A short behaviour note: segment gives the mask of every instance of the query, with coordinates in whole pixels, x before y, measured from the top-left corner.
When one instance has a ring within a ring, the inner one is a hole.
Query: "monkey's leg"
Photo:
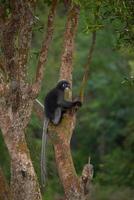
[[[58,107],[55,112],[54,117],[54,119],[52,121],[54,125],[55,125],[59,124],[60,120],[61,122],[62,112],[60,107]]]

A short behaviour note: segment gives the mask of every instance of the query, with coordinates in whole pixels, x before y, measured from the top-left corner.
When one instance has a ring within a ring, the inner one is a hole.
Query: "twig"
[[[42,103],[37,99],[34,101],[33,109],[39,119],[43,122],[44,120],[44,107]]]
[[[92,180],[94,171],[93,170],[93,166],[90,162],[90,156],[88,161],[89,162],[85,165],[82,172],[81,181],[84,188],[84,192],[86,196],[89,192],[90,184]]]

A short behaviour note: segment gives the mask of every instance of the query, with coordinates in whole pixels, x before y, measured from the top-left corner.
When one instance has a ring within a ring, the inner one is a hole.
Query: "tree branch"
[[[41,101],[40,103],[37,99],[34,101],[33,109],[39,119],[43,122],[44,120],[44,107],[42,103],[41,105]]]
[[[19,72],[19,80],[25,81],[27,73],[27,66],[26,68],[28,57],[29,49],[31,45],[32,33],[33,17],[33,5],[31,4],[27,1],[22,3],[21,15],[20,26],[18,38],[18,45],[17,60]]]
[[[41,87],[42,79],[43,81],[44,69],[44,65],[46,64],[48,52],[49,47],[52,40],[53,33],[54,29],[54,22],[56,11],[58,0],[53,0],[52,3],[49,13],[48,17],[47,30],[46,34],[44,34],[44,38],[42,44],[41,51],[40,49],[39,61],[38,61],[36,74],[35,83],[33,85],[33,96],[37,96],[38,92],[39,93]]]
[[[81,178],[81,182],[84,188],[84,193],[85,195],[89,194],[90,190],[89,192],[90,188],[90,185],[93,177],[94,171],[93,170],[93,166],[90,162],[90,156],[87,165],[86,163],[83,169]]]
[[[79,12],[80,10],[79,6],[74,5],[70,10],[68,14],[67,22],[66,25],[66,29],[64,34],[64,38],[63,51],[61,58],[60,75],[60,79],[64,79],[70,81],[68,82],[72,83],[72,63],[73,55],[74,45],[74,41],[77,29],[78,23]]]
[[[25,1],[21,1],[19,2],[23,2],[18,5],[18,7],[20,14],[21,18],[20,19],[20,24],[18,36],[18,43],[17,60],[17,65],[19,70],[18,74],[19,76],[19,80],[25,81],[27,73],[27,69],[26,65],[27,63],[29,50],[31,45],[32,33],[32,28],[34,20],[34,15],[33,15],[36,1],[32,0],[31,1],[27,0]]]
[[[11,2],[12,8],[12,13],[10,18],[6,20],[6,23],[4,24],[3,37],[3,41],[2,39],[3,45],[2,43],[3,47],[4,55],[5,58],[6,70],[10,78],[13,79],[16,77],[16,71],[14,59],[15,55],[15,48],[14,44],[15,40],[15,36],[17,32],[19,25],[19,18],[20,20],[19,14],[17,10],[16,1],[14,1],[13,5]]]
[[[95,47],[96,39],[96,32],[95,30],[92,34],[92,39],[91,46],[89,50],[87,61],[87,62],[84,66],[84,73],[81,85],[80,90],[79,96],[82,102],[83,102],[84,98],[84,93],[87,82],[89,77],[90,69],[91,62],[93,53]]]
[[[30,47],[32,35],[33,15],[33,9],[35,5],[36,1],[33,0],[29,1],[28,0],[24,1],[17,1],[11,0],[10,3],[12,12],[10,17],[5,24],[3,34],[3,45],[4,53],[6,64],[6,68],[9,76],[11,80],[19,80],[17,81],[25,80],[26,72],[26,65],[28,57],[28,52]]]

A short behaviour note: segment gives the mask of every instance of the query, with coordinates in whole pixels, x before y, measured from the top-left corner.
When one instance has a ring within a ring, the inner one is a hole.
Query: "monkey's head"
[[[71,87],[69,82],[65,80],[60,80],[62,81],[59,81],[56,87],[61,90],[63,91],[68,88],[70,89]]]

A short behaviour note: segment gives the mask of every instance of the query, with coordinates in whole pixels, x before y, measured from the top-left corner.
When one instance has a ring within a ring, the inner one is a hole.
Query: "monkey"
[[[74,107],[81,107],[82,105],[83,104],[79,101],[67,101],[64,99],[65,89],[71,89],[70,83],[69,82],[65,80],[62,80],[58,82],[58,84],[53,89],[49,91],[45,98],[44,103],[45,110],[44,115],[45,113],[45,118],[43,128],[42,140],[41,159],[41,176],[42,186],[45,187],[46,181],[46,149],[47,135],[47,131],[49,122],[50,122],[55,125],[61,124],[60,123],[61,121],[64,113],[66,113],[66,111]]]

